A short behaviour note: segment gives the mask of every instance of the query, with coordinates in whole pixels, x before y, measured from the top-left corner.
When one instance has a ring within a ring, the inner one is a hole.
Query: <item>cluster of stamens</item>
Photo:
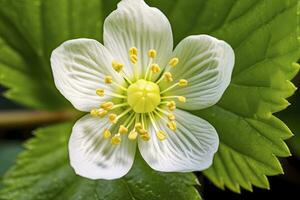
[[[112,61],[112,68],[123,77],[126,83],[126,86],[121,85],[117,82],[113,80],[112,76],[108,75],[103,80],[105,84],[112,84],[120,89],[120,93],[109,92],[107,93],[101,88],[96,89],[96,94],[101,97],[106,96],[112,97],[112,101],[106,102],[102,102],[99,107],[91,110],[90,114],[94,117],[107,118],[110,123],[107,126],[103,133],[103,137],[106,139],[110,139],[112,144],[116,145],[120,143],[122,139],[122,135],[127,135],[128,140],[136,140],[138,137],[144,141],[148,141],[151,139],[147,128],[151,125],[155,130],[157,138],[161,141],[165,140],[168,136],[166,132],[162,131],[157,125],[157,119],[163,120],[168,128],[175,132],[177,128],[175,116],[173,112],[176,108],[176,99],[181,103],[185,103],[187,99],[183,96],[166,96],[165,94],[176,87],[183,87],[187,85],[189,81],[182,79],[160,92],[160,84],[163,80],[168,83],[173,82],[173,78],[170,70],[179,63],[179,59],[175,57],[170,59],[168,66],[165,67],[163,72],[158,64],[154,62],[156,57],[157,53],[154,49],[150,49],[148,52],[149,63],[145,73],[141,77],[140,74],[138,65],[138,52],[137,48],[133,47],[129,49],[129,58],[130,62],[133,66],[134,72],[134,78],[133,80],[128,77],[123,69],[124,65],[117,61]],[[117,124],[118,126],[116,133],[112,133],[112,127]],[[121,121],[125,123],[120,124]],[[124,120],[119,119],[124,118]]]

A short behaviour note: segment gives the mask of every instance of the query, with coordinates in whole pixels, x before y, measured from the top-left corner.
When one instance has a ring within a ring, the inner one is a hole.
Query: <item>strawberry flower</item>
[[[150,7],[142,0],[123,0],[118,4],[118,8],[107,17],[104,23],[104,45],[92,39],[76,39],[67,41],[54,50],[51,56],[51,63],[55,84],[64,97],[70,101],[76,109],[89,113],[77,121],[73,128],[69,143],[69,153],[71,165],[78,175],[92,179],[114,179],[122,177],[131,169],[137,148],[148,165],[155,170],[166,172],[183,172],[198,171],[208,168],[212,163],[213,157],[218,148],[219,142],[217,132],[210,123],[187,111],[204,109],[217,103],[230,83],[234,62],[234,53],[231,47],[225,42],[207,35],[194,35],[183,39],[173,51],[173,40],[171,27],[168,20],[162,12],[155,8]]]

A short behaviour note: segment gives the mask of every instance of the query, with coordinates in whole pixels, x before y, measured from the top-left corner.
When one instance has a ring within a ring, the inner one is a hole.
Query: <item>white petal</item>
[[[180,61],[178,65],[175,68],[171,69],[175,82],[181,79],[187,79],[189,82],[188,86],[184,87],[177,87],[168,94],[181,95],[187,97],[187,102],[183,104],[179,102],[178,107],[185,109],[193,110],[205,108],[213,105],[219,101],[230,82],[234,64],[234,53],[231,47],[225,42],[206,35],[199,35],[195,36],[189,36],[180,42],[174,51],[173,56],[178,57]]]
[[[52,52],[51,59],[51,63],[55,84],[58,89],[73,105],[77,109],[83,111],[89,111],[95,107],[99,107],[100,102],[108,100],[107,97],[98,97],[95,92],[98,87],[106,90],[107,93],[115,90],[115,88],[104,84],[103,80],[105,75],[109,75],[113,77],[115,81],[120,81],[120,76],[114,71],[112,69],[111,65],[113,58],[110,53],[105,47],[95,40],[89,39],[76,39],[67,41],[62,44]]]
[[[161,120],[157,122],[160,129],[168,134],[168,138],[162,141],[158,141],[154,128],[150,125],[149,130],[152,138],[147,142],[140,140],[138,144],[141,154],[147,163],[155,170],[169,172],[187,172],[204,170],[209,167],[212,163],[214,153],[216,152],[219,144],[219,141],[217,133],[213,126],[206,121],[189,113],[177,109],[174,113],[176,117],[177,126],[177,130],[174,132],[167,128],[165,122]]]
[[[113,52],[117,59],[123,62],[126,66],[124,70],[131,77],[133,77],[133,68],[129,61],[128,49],[132,47],[137,47],[138,51],[138,59],[139,73],[141,74],[145,73],[148,63],[148,49],[155,49],[157,52],[157,56],[154,61],[154,62],[159,64],[161,67],[165,66],[172,52],[173,46],[173,40],[171,27],[169,22],[165,15],[158,9],[150,7],[142,0],[122,0],[118,5],[117,10],[113,11],[106,19],[104,25],[104,45],[112,52]]]
[[[122,142],[118,145],[112,145],[109,139],[104,139],[102,134],[104,129],[107,127],[108,121],[103,119],[93,118],[87,115],[77,121],[73,128],[72,134],[69,141],[69,153],[71,165],[78,175],[91,179],[114,179],[119,178],[127,174],[133,164],[136,147],[136,143],[128,140],[124,134],[122,137]]]

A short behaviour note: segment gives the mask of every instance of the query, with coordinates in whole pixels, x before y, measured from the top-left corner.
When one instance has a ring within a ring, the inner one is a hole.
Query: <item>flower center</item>
[[[159,86],[155,83],[141,79],[136,82],[132,84],[128,87],[127,94],[127,101],[128,103],[136,113],[146,113],[154,111],[161,101],[160,95],[160,91]]]
[[[109,122],[103,132],[103,137],[106,139],[111,139],[111,143],[115,145],[119,144],[126,137],[130,140],[136,140],[138,137],[144,141],[149,141],[152,136],[148,131],[150,126],[153,127],[156,133],[156,137],[161,141],[165,140],[168,136],[167,132],[162,130],[160,126],[159,127],[156,120],[160,120],[172,131],[176,131],[177,128],[175,116],[173,112],[176,108],[176,103],[185,103],[187,99],[183,96],[171,95],[167,95],[167,93],[177,87],[187,87],[188,81],[184,79],[177,80],[176,82],[165,88],[161,87],[162,82],[169,84],[174,81],[170,70],[178,64],[179,59],[175,57],[170,59],[169,63],[164,67],[164,71],[162,73],[160,66],[155,62],[156,52],[154,49],[149,49],[148,54],[149,62],[145,73],[141,75],[138,64],[138,52],[137,48],[133,47],[129,49],[129,59],[134,71],[134,78],[129,78],[123,69],[123,64],[117,61],[112,61],[112,68],[124,78],[127,82],[126,86],[121,85],[109,75],[105,76],[103,80],[105,84],[112,84],[120,90],[112,91],[105,91],[101,88],[96,89],[96,94],[101,97],[106,96],[110,96],[113,101],[103,102],[101,103],[99,108],[92,109],[90,113],[92,117],[106,118],[107,116]],[[116,130],[115,126],[119,126],[120,127]]]

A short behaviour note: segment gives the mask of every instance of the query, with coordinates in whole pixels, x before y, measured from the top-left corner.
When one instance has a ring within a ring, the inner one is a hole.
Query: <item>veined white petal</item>
[[[174,132],[167,128],[166,123],[162,120],[157,120],[157,124],[160,129],[169,135],[165,140],[161,141],[157,139],[155,130],[151,124],[148,130],[151,135],[151,139],[147,142],[140,140],[138,142],[139,149],[146,162],[155,170],[169,172],[186,172],[203,170],[209,167],[212,163],[213,157],[218,148],[219,142],[217,133],[213,126],[206,121],[187,112],[177,109],[174,113],[176,117],[177,130]]]
[[[136,147],[136,142],[129,141],[126,137],[128,135],[121,135],[122,139],[121,143],[117,145],[112,145],[110,139],[103,139],[103,132],[109,123],[108,120],[90,117],[90,115],[87,115],[77,121],[73,128],[72,134],[69,141],[69,153],[71,165],[78,175],[91,179],[115,179],[124,176],[131,169],[134,159]],[[117,126],[111,130],[116,132],[118,127]]]
[[[125,72],[132,78],[134,73],[134,69],[129,61],[129,56],[128,52],[130,47],[136,47],[138,50],[138,62],[139,74],[144,74],[148,65],[149,60],[147,51],[154,48],[157,52],[157,57],[153,60],[163,68],[169,60],[173,47],[173,40],[171,27],[169,22],[165,15],[159,10],[149,6],[142,0],[122,0],[118,5],[117,10],[113,11],[106,19],[104,23],[104,44],[114,55],[119,60],[125,64]]]
[[[55,84],[58,89],[73,105],[77,109],[83,111],[89,111],[93,108],[98,107],[100,102],[109,100],[107,96],[102,97],[96,96],[96,89],[100,88],[109,93],[117,89],[111,85],[106,85],[103,80],[106,75],[109,75],[113,77],[114,81],[118,81],[123,85],[122,79],[112,68],[111,66],[113,58],[109,51],[101,44],[95,40],[89,39],[73,39],[65,42],[53,51],[51,57],[51,63]]]
[[[178,107],[185,109],[193,110],[202,109],[213,105],[219,101],[230,82],[234,64],[234,51],[227,43],[207,35],[198,35],[194,36],[189,36],[180,42],[174,51],[173,56],[178,57],[179,59],[179,63],[175,68],[171,69],[173,75],[174,81],[178,81],[180,79],[187,79],[189,83],[187,87],[177,87],[168,93],[172,95],[176,95],[185,96],[187,99],[186,104],[178,103]]]

